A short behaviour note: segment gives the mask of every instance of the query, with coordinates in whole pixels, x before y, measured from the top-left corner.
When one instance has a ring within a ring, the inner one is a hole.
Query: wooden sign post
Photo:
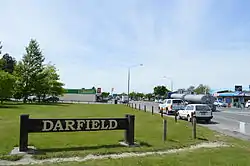
[[[129,145],[134,145],[134,125],[135,117],[136,116],[127,114],[124,118],[100,118],[78,119],[31,119],[30,120],[29,115],[21,115],[20,118],[20,132],[19,147],[19,151],[23,151],[24,152],[28,150],[28,134],[30,133],[49,132],[73,132],[90,131],[113,130],[125,130],[125,142]]]

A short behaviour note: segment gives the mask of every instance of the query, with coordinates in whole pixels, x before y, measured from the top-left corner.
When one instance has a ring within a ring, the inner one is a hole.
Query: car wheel
[[[211,121],[210,118],[209,120],[205,120],[205,121],[208,125]]]
[[[180,120],[181,118],[181,117],[177,111],[177,119]]]

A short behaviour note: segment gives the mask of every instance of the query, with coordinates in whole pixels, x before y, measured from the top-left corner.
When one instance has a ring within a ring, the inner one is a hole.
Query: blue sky
[[[144,67],[136,67],[131,69],[131,91],[151,92],[154,86],[159,85],[170,86],[170,80],[162,77],[167,76],[173,80],[174,88],[184,88],[201,83],[206,84],[213,88],[233,87],[238,84],[248,87],[250,80],[248,73],[250,69],[250,10],[249,12],[250,1],[232,0],[150,0],[80,0],[42,0],[6,0],[1,2],[0,18],[1,22],[0,31],[0,38],[3,42],[3,51],[8,52],[18,60],[24,55],[24,48],[32,37],[39,42],[47,61],[54,63],[59,70],[62,80],[67,88],[81,88],[102,87],[106,92],[114,88],[116,92],[127,92],[127,67],[142,63]]]

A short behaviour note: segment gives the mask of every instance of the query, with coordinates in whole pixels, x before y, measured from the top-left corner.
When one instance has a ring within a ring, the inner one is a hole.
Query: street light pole
[[[130,66],[128,69],[128,88],[127,86],[128,94],[128,103],[129,101],[130,95],[129,97],[130,89]]]
[[[127,86],[128,92],[128,103],[130,100],[130,94],[129,96],[130,92],[130,69],[133,67],[143,66],[143,64],[138,64],[140,65],[135,65],[128,67],[128,88]]]
[[[165,78],[169,80],[170,80],[171,86],[171,91],[173,91],[173,80],[170,78],[165,76],[162,78]]]

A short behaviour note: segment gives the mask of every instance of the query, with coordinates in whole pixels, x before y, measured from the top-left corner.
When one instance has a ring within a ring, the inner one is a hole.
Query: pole
[[[128,90],[128,104],[129,102],[130,98],[129,94],[130,92],[130,68],[128,68],[128,88],[127,86]]]
[[[163,121],[163,141],[165,142],[166,141],[167,133],[167,122],[165,118]]]
[[[192,119],[193,127],[193,138],[196,139],[196,124],[197,120],[196,122],[196,116],[194,114]]]
[[[171,78],[171,90],[173,93],[173,80]]]

